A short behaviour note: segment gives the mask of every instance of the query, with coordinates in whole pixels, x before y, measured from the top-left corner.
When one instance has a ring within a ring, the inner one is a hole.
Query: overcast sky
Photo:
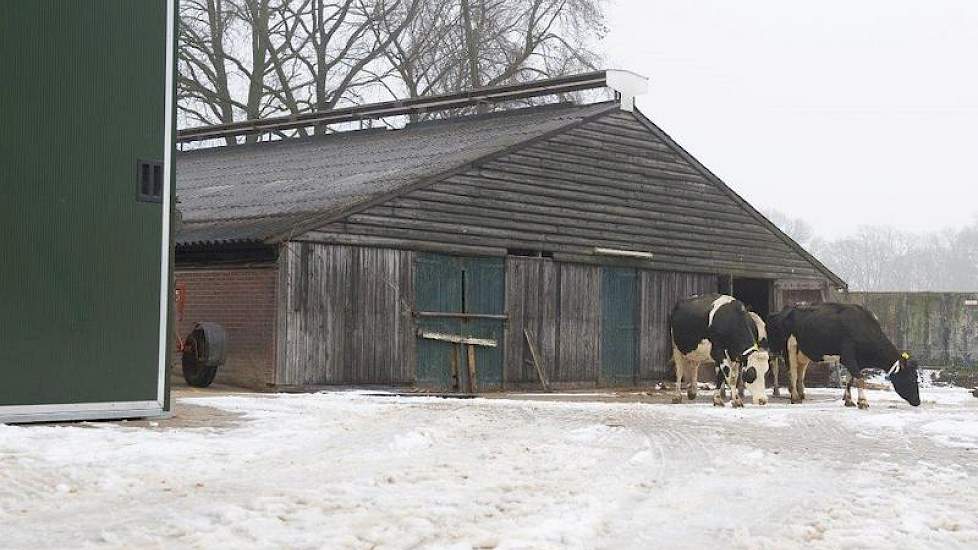
[[[609,0],[608,36],[603,45],[611,66],[631,69],[650,77],[650,93],[639,99],[638,107],[738,192],[757,206],[775,208],[813,223],[823,236],[832,237],[850,232],[861,224],[892,224],[916,231],[968,224],[978,211],[978,0],[832,0],[806,1],[762,0]]]

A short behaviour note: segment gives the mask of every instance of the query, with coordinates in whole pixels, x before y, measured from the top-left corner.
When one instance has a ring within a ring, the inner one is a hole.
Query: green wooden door
[[[416,258],[415,275],[416,309],[422,313],[462,313],[462,266],[456,257],[434,254],[418,254]],[[421,387],[444,390],[450,390],[454,386],[451,365],[457,351],[454,344],[419,337],[417,348],[418,353],[416,383]],[[419,331],[429,331],[447,334],[460,334],[460,318],[443,316],[430,317],[418,316],[417,323]],[[455,357],[458,365],[463,365],[461,357]]]
[[[495,257],[471,257],[463,259],[463,277],[465,302],[463,309],[466,314],[499,315],[503,313],[505,304],[505,278],[504,259]],[[482,318],[469,318],[464,320],[461,327],[462,335],[493,340],[497,343],[496,347],[476,347],[476,357],[478,390],[501,389],[503,384],[503,323],[502,319]]]
[[[636,269],[605,267],[602,271],[601,300],[602,313],[601,326],[602,337],[601,346],[601,383],[609,385],[629,385],[634,383],[637,370],[637,351],[638,277]]]
[[[454,390],[453,361],[457,367],[458,389],[465,391],[469,386],[466,346],[422,337],[420,333],[432,332],[453,336],[496,340],[496,347],[475,346],[477,385],[479,391],[497,389],[502,386],[503,358],[503,327],[501,319],[477,316],[500,316],[504,307],[505,272],[503,258],[460,257],[435,254],[418,254],[415,266],[415,284],[419,334],[416,382],[420,387],[448,391]],[[467,317],[462,314],[474,314],[478,317]]]

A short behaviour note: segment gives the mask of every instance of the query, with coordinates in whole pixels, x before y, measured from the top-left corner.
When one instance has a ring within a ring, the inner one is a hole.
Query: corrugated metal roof
[[[205,149],[180,153],[177,158],[177,187],[183,218],[177,241],[179,245],[247,241],[266,241],[282,235],[312,219],[341,213],[355,206],[433,176],[447,172],[615,107],[612,102],[586,105],[561,105],[524,109],[410,125],[404,129],[355,131],[307,138]]]

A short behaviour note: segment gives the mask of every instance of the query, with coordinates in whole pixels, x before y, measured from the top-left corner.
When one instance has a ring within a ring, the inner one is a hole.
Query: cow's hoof
[[[762,406],[763,406],[767,405],[768,401],[766,399],[762,399],[755,402],[755,405]]]
[[[795,397],[791,397],[790,399],[790,403],[793,404],[800,404],[801,402],[801,400]]]
[[[848,400],[843,404],[847,407],[852,407],[856,406],[854,402],[850,400]]]
[[[681,396],[674,396],[672,399],[672,403],[675,404],[681,404],[683,399],[682,398]]]
[[[691,401],[696,399],[697,395],[695,392],[688,392],[687,394],[687,398]]]
[[[732,403],[732,407],[735,408],[740,408],[744,407],[744,405],[742,401],[738,400],[734,400]]]
[[[724,401],[723,400],[719,398],[715,398],[713,401],[713,405],[716,407],[725,407]]]
[[[864,400],[860,400],[858,403],[858,408],[861,409],[868,409],[869,405],[868,401]]]

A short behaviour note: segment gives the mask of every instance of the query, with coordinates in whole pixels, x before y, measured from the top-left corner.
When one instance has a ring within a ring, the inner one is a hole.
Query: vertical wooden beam
[[[451,369],[453,388],[455,392],[461,392],[459,365],[459,352],[460,344],[452,344]]]
[[[533,363],[544,391],[549,391],[549,385],[544,374],[541,364],[530,334],[528,330],[524,328],[524,333]]]
[[[475,345],[471,344],[466,344],[468,359],[469,389],[470,393],[475,393],[477,389],[476,375],[477,377]]]

